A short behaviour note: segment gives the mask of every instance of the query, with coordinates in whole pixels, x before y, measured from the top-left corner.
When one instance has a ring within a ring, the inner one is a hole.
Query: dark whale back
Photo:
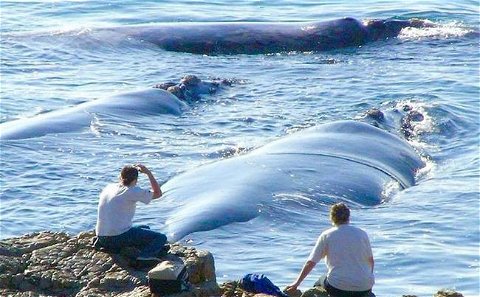
[[[346,18],[331,21],[310,23],[212,23],[174,24],[151,26],[139,26],[122,28],[128,35],[140,40],[150,42],[157,45],[166,50],[199,54],[261,54],[294,51],[308,51],[327,50],[364,44],[368,39],[368,33],[362,23],[352,18]]]
[[[279,23],[254,22],[190,23],[163,24],[147,26],[133,26],[109,29],[117,32],[124,33],[133,38],[155,44],[164,49],[170,51],[185,52],[197,54],[263,54],[296,51],[304,52],[329,50],[362,45],[368,42],[397,36],[403,28],[410,26],[420,27],[425,25],[423,21],[381,20],[369,21],[365,24],[355,18],[343,18],[321,22],[301,22]]]

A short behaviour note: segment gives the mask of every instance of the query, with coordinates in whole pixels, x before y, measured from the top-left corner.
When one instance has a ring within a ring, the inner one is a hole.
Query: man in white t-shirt
[[[107,185],[101,193],[98,208],[98,213],[96,229],[97,240],[95,244],[96,247],[103,247],[111,251],[119,251],[122,247],[133,246],[140,248],[142,250],[136,260],[144,261],[159,260],[158,255],[163,251],[167,239],[164,234],[150,230],[149,226],[132,226],[132,222],[135,212],[137,202],[148,204],[154,199],[161,197],[162,193],[159,185],[152,173],[147,167],[141,164],[124,166],[120,174],[120,182]],[[138,172],[144,173],[148,176],[152,191],[142,189],[137,186]]]
[[[371,292],[374,282],[374,277],[373,273],[374,265],[374,260],[370,243],[367,233],[359,228],[350,225],[350,211],[346,204],[342,203],[337,203],[331,207],[330,214],[330,218],[334,226],[322,232],[295,282],[286,288],[286,293],[294,292],[304,279],[321,259],[325,257],[328,270],[326,277],[320,279],[315,285],[324,287],[331,296],[341,297],[345,296],[358,297],[375,296]]]

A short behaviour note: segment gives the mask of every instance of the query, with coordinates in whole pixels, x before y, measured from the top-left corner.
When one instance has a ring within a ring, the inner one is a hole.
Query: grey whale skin
[[[165,50],[198,54],[262,54],[295,51],[321,51],[361,45],[371,41],[382,40],[397,36],[404,27],[420,27],[431,26],[427,22],[415,19],[409,20],[398,20],[392,19],[367,21],[365,24],[353,18],[344,18],[325,22],[295,23],[238,22],[226,23],[186,23],[131,26],[117,28],[103,29],[125,34],[136,39],[152,43],[157,45]]]
[[[165,90],[152,88],[151,89],[121,94],[105,98],[82,103],[75,106],[44,113],[28,118],[24,118],[5,122],[0,124],[0,140],[12,140],[38,137],[54,133],[65,133],[75,131],[90,126],[96,114],[125,115],[128,119],[128,116],[154,114],[180,114],[186,105],[175,96]]]
[[[279,195],[304,193],[314,200],[328,204],[341,200],[360,205],[370,206],[381,203],[386,184],[390,182],[398,182],[401,188],[411,187],[415,182],[414,178],[417,170],[425,165],[413,148],[404,140],[388,132],[365,123],[354,121],[340,121],[313,127],[289,135],[243,155],[210,163],[174,177],[163,185],[165,205],[176,205],[175,209],[168,210],[165,226],[169,240],[176,241],[193,232],[210,230],[235,222],[245,222],[258,216],[259,205],[272,203],[274,196]]]
[[[159,84],[149,89],[123,93],[79,104],[75,106],[44,113],[31,117],[0,123],[0,140],[12,140],[38,137],[53,133],[65,133],[75,131],[90,126],[96,115],[113,115],[125,118],[150,115],[167,114],[178,115],[188,108],[187,103],[197,100],[204,94],[214,94],[221,86],[232,84],[226,80],[203,81],[194,75],[186,75],[178,84],[171,82]]]

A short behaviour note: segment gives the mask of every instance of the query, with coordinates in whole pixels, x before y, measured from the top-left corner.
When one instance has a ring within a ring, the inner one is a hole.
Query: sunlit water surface
[[[467,296],[479,296],[479,72],[478,5],[477,1],[387,1],[377,0],[351,1],[208,1],[129,1],[2,1],[1,52],[1,122],[27,117],[119,93],[148,88],[156,83],[179,80],[185,74],[194,74],[203,79],[216,77],[234,79],[237,83],[192,105],[182,116],[158,115],[127,120],[117,117],[102,117],[93,122],[90,128],[74,132],[1,143],[1,239],[39,230],[67,231],[71,234],[94,228],[98,194],[107,182],[114,181],[122,164],[145,162],[162,182],[199,165],[227,157],[222,152],[249,150],[306,127],[341,119],[356,119],[371,107],[389,107],[409,103],[422,110],[428,119],[412,143],[427,159],[428,168],[418,176],[417,185],[400,192],[376,207],[354,207],[352,221],[370,234],[376,260],[376,296],[400,296],[405,293],[428,297],[441,288],[457,289]],[[287,53],[268,55],[206,56],[162,51],[153,45],[123,38],[95,34],[94,28],[166,22],[257,21],[313,21],[333,19],[346,16],[362,19],[395,17],[427,19],[442,26],[434,30],[406,30],[399,38],[360,47],[321,53]],[[295,199],[278,199],[271,205],[261,205],[259,217],[249,222],[232,224],[212,231],[191,234],[184,240],[215,255],[218,281],[238,278],[248,272],[264,273],[280,287],[293,282],[320,232],[328,226],[328,206],[299,197]],[[165,219],[159,203],[138,207],[135,221],[161,230]],[[325,270],[322,263],[301,286],[309,288]]]

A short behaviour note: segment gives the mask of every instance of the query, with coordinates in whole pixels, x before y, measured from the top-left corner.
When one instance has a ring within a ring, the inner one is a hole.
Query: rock
[[[253,294],[250,294],[242,289],[238,281],[230,281],[223,283],[220,287],[220,292],[221,290],[222,297],[240,297],[249,295],[253,296]]]
[[[60,295],[71,296],[151,296],[147,282],[147,272],[152,267],[140,267],[131,265],[138,252],[135,248],[122,249],[119,254],[111,254],[94,249],[92,245],[94,237],[94,232],[83,232],[73,237],[63,233],[41,232],[0,241],[0,296],[56,296]],[[182,296],[201,297],[220,295],[220,290],[215,280],[215,271],[213,257],[209,252],[197,250],[194,248],[173,244],[175,254],[169,254],[164,257],[184,262],[189,272],[192,285],[190,292],[181,293]]]
[[[302,296],[302,294],[301,290],[297,289],[292,293],[293,292],[291,292],[287,294],[291,297],[298,297]]]
[[[436,297],[462,297],[464,296],[460,293],[450,290],[440,290],[433,296]]]
[[[464,296],[460,293],[455,291],[443,289],[443,290],[438,291],[433,297],[462,297]],[[402,297],[417,297],[417,295],[402,295]]]
[[[16,274],[24,271],[26,264],[24,259],[20,257],[0,255],[0,274]]]
[[[215,269],[213,256],[210,252],[204,251],[199,251],[195,254],[194,254],[186,259],[185,263],[187,267],[187,271],[189,275],[189,281],[193,284],[197,284],[205,282],[216,281]]]
[[[0,242],[0,255],[7,256],[21,256],[24,254],[29,253],[37,249],[52,245],[56,243],[64,241],[68,239],[68,235],[64,233],[44,232],[40,232],[38,233],[28,234],[24,236],[16,238],[7,239]]]
[[[328,293],[322,288],[316,286],[312,288],[305,291],[301,296],[302,297],[328,297]]]

